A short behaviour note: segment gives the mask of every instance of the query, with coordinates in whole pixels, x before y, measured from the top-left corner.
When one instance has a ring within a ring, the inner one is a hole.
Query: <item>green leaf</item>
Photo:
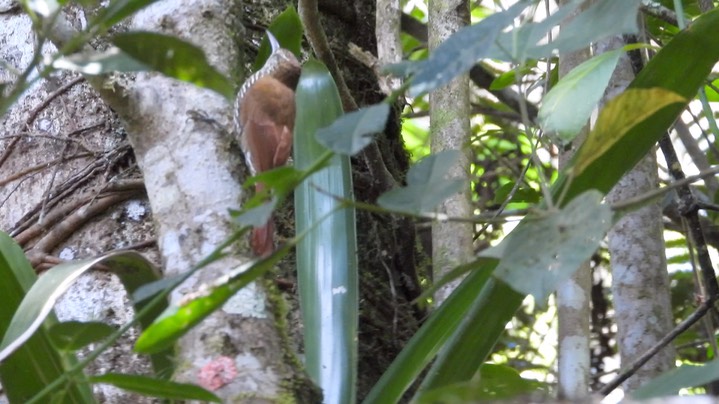
[[[622,1],[601,1],[597,2],[574,18],[562,29],[557,38],[551,43],[538,47],[535,56],[546,56],[550,50],[555,50],[562,55],[583,48],[603,38],[621,34],[629,34],[638,32],[637,19],[637,12],[642,0],[624,0]]]
[[[487,52],[487,58],[516,62],[521,62],[531,58],[543,58],[548,56],[549,50],[542,49],[541,53],[537,53],[538,44],[546,38],[548,32],[561,22],[582,3],[583,0],[574,0],[560,7],[557,11],[541,21],[537,22],[526,22],[518,27],[508,32],[500,33],[490,49]]]
[[[618,49],[589,59],[575,68],[559,81],[557,85],[550,90],[544,98],[538,114],[539,121],[545,132],[556,136],[561,145],[571,142],[587,123],[594,109],[601,98],[617,63],[624,50]]]
[[[701,366],[687,365],[683,365],[679,368],[673,369],[646,383],[631,394],[633,399],[642,400],[657,397],[672,395],[676,395],[680,389],[704,385],[719,379],[719,360],[714,360]]]
[[[50,314],[41,328],[12,354],[0,361],[0,382],[10,403],[25,403],[49,384],[63,375],[76,361],[72,354],[58,351],[53,345],[47,333],[48,327],[58,322],[52,313]],[[11,321],[26,292],[30,289],[37,278],[34,270],[26,259],[22,250],[7,234],[0,232],[0,295],[2,299],[0,306],[0,337],[7,335]],[[62,383],[57,391],[65,391],[66,402],[83,403],[90,403],[94,402],[90,386],[79,378],[71,382]]]
[[[98,322],[91,322],[69,321],[57,324],[50,328],[49,333],[53,342],[58,349],[67,350],[78,350],[92,343],[100,341],[111,335],[116,329],[104,323]]]
[[[150,262],[138,253],[127,251],[113,253],[91,259],[63,263],[52,268],[43,274],[32,286],[25,296],[14,314],[9,326],[0,344],[0,361],[21,347],[38,329],[46,318],[52,313],[52,309],[58,300],[74,282],[78,277],[89,270],[94,266],[101,263],[111,272],[118,276],[129,295],[142,285],[159,279],[160,275]],[[151,358],[157,374],[169,376],[172,370],[171,351],[156,352]],[[165,308],[166,304],[153,308],[146,317],[140,318],[140,324],[144,327],[148,326],[151,320]],[[149,303],[141,302],[134,305],[136,313],[141,310]]]
[[[617,100],[618,104],[613,107],[614,113],[600,115],[597,126],[577,152],[569,171],[562,173],[553,187],[555,197],[563,196],[562,204],[588,189],[596,189],[606,194],[622,175],[637,164],[665,133],[702,84],[719,58],[719,36],[714,34],[719,23],[719,10],[713,10],[704,14],[692,23],[690,28],[679,33],[654,56],[630,85],[630,90],[649,89],[657,92],[645,92],[641,100],[633,99],[636,103],[626,100]],[[672,92],[684,99],[680,102],[668,102],[674,95],[666,95]],[[622,137],[608,132],[608,128],[615,128],[622,132]],[[639,121],[633,116],[645,114],[644,119]],[[619,104],[632,109],[622,111]],[[612,119],[622,119],[620,123],[611,122]],[[638,92],[626,97],[638,97]],[[656,111],[647,116],[647,111]],[[665,106],[658,109],[656,104]],[[627,122],[633,126],[626,128]]]
[[[553,51],[563,54],[585,47],[592,43],[609,36],[628,33],[633,33],[637,31],[636,17],[640,0],[613,1],[603,1],[594,3],[589,9],[580,13],[569,22],[551,43],[545,44],[545,40],[549,32],[568,17],[583,1],[575,0],[561,7],[554,13],[543,20],[538,22],[525,23],[518,28],[500,34],[491,49],[487,51],[486,57],[513,62],[521,62],[531,59],[545,58],[551,55]]]
[[[354,208],[342,205],[341,200],[353,200],[351,163],[348,155],[334,155],[328,166],[306,178],[295,191],[296,233],[308,232],[297,248],[297,270],[304,334],[305,366],[311,378],[322,388],[325,402],[352,403],[356,401],[358,302],[358,267]],[[329,71],[318,61],[309,61],[304,67],[296,91],[297,116],[294,129],[294,163],[299,168],[310,167],[328,151],[336,137],[343,137],[350,143],[356,143],[354,134],[362,130],[372,132],[380,125],[382,130],[390,105],[380,104],[358,112],[361,117],[353,124],[342,124],[353,120],[350,113],[337,121],[323,134],[314,135],[318,129],[327,125],[343,114],[342,104],[335,84]],[[345,154],[353,154],[356,144],[341,146]],[[332,129],[332,127],[352,126],[346,129]],[[381,112],[370,112],[379,108]]]
[[[278,41],[282,48],[289,50],[300,60],[302,56],[301,46],[303,33],[303,27],[298,14],[294,7],[290,5],[280,14],[275,18],[268,28]],[[262,40],[259,48],[257,57],[253,66],[253,71],[257,71],[262,67],[269,56],[271,51],[271,47],[269,41],[265,35]]]
[[[499,33],[510,24],[527,7],[527,3],[519,2],[505,11],[491,15],[477,24],[462,29],[447,39],[432,52],[427,60],[415,63],[412,69],[416,74],[412,79],[409,94],[414,97],[433,90],[447,84],[455,77],[470,70],[478,60],[486,57]]]
[[[398,402],[405,392],[415,381],[441,348],[457,330],[463,322],[472,320],[478,324],[487,324],[487,328],[480,334],[475,334],[474,338],[488,331],[486,339],[493,345],[496,340],[495,332],[502,333],[507,322],[491,323],[467,315],[477,300],[481,305],[488,302],[477,298],[479,292],[495,290],[496,282],[491,280],[491,274],[496,264],[496,260],[481,259],[471,264],[473,269],[455,291],[430,316],[405,346],[364,400],[366,404]],[[519,296],[520,302],[523,297],[505,286],[503,294],[495,295],[487,292],[487,296],[498,297],[497,302],[507,303],[503,297]],[[496,308],[506,308],[497,303]],[[512,312],[516,311],[517,303],[514,307]]]
[[[175,341],[188,332],[201,321],[222,305],[238,291],[272,268],[281,260],[296,243],[296,241],[291,241],[270,256],[262,260],[250,262],[235,269],[227,275],[220,278],[213,284],[207,286],[207,290],[199,291],[193,296],[189,296],[178,306],[171,306],[142,333],[135,344],[135,351],[141,353],[155,353],[172,348]]]
[[[512,319],[524,298],[526,294],[517,292],[501,281],[491,278],[480,288],[473,290],[473,300],[467,311],[461,319],[461,323],[444,345],[420,387],[419,393],[446,386],[471,380],[492,351],[497,340],[504,331],[507,323]]]
[[[707,85],[705,88],[706,95],[709,102],[719,102],[719,92],[715,89],[719,88],[719,79],[717,79],[711,82],[712,86]]]
[[[373,141],[373,134],[383,131],[386,123],[390,108],[389,104],[381,103],[369,107],[360,109],[356,111],[343,115],[326,127],[316,130],[317,134],[317,140],[320,144],[333,151],[339,154],[348,155],[353,155],[359,152]]]
[[[267,223],[270,219],[278,203],[278,198],[272,198],[272,199],[258,206],[243,210],[233,215],[234,221],[241,226],[246,226],[259,227]]]
[[[92,22],[94,26],[96,24],[101,26],[105,29],[109,29],[117,23],[143,8],[157,1],[158,0],[114,0],[106,7],[100,8],[96,18]]]
[[[515,84],[516,80],[516,70],[511,70],[503,73],[498,76],[498,77],[494,79],[490,85],[489,90],[493,90],[495,91],[503,89]],[[529,72],[525,71],[521,73],[524,74],[523,75]]]
[[[173,382],[166,380],[155,379],[147,376],[109,373],[103,375],[90,377],[90,381],[94,383],[99,383],[112,385],[121,389],[138,393],[148,396],[174,400],[197,400],[209,402],[222,402],[221,399],[212,393],[196,385]]]
[[[423,159],[415,165],[411,167],[407,174],[407,186],[391,190],[383,194],[378,198],[377,203],[386,209],[414,214],[431,213],[437,205],[452,195],[462,190],[466,184],[465,179],[446,178],[450,170],[456,163],[460,156],[460,152],[456,150],[447,150],[442,152],[433,154]]]
[[[542,304],[561,282],[569,278],[583,262],[595,252],[604,236],[612,224],[612,212],[609,206],[601,203],[603,195],[596,191],[588,191],[574,199],[562,209],[541,212],[527,217],[501,242],[502,246],[501,260],[494,274],[517,291],[533,295],[538,304]]]
[[[175,37],[151,32],[131,32],[116,35],[112,40],[115,45],[136,60],[167,76],[193,84],[197,86],[210,89],[224,96],[228,99],[234,99],[234,87],[228,79],[209,64],[203,51],[194,45]]]
[[[536,381],[522,378],[516,370],[510,366],[486,363],[480,367],[478,380],[458,383],[435,389],[420,395],[416,401],[420,404],[440,403],[447,404],[453,403],[460,404],[491,400],[508,400],[522,394],[532,393],[545,385]]]
[[[114,47],[104,52],[95,54],[76,54],[69,56],[59,58],[53,62],[53,67],[57,69],[64,69],[90,75],[100,75],[115,72],[130,72],[151,70],[151,68],[131,57],[117,48]]]
[[[684,104],[687,100],[675,93],[661,88],[641,89],[630,88],[607,104],[600,114],[594,129],[583,145],[578,151],[572,165],[568,170],[574,175],[579,175],[595,162],[605,156],[607,152],[618,144],[628,134],[635,128],[646,121],[656,113],[664,108],[673,104]]]

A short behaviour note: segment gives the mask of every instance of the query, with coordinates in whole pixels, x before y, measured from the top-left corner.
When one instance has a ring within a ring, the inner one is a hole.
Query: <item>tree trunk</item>
[[[430,131],[432,152],[436,153],[446,150],[460,150],[462,156],[449,173],[451,177],[468,178],[470,157],[468,145],[471,133],[470,123],[469,78],[467,74],[456,77],[448,85],[430,92]],[[458,265],[467,262],[473,255],[472,241],[473,227],[471,223],[465,223],[444,221],[432,223],[432,250],[433,276],[436,282]],[[455,32],[469,23],[469,4],[463,0],[444,0],[429,2],[428,41],[430,52]],[[469,217],[473,214],[470,199],[470,190],[467,186],[463,191],[445,200],[438,208],[440,212],[452,217]],[[456,280],[439,289],[435,294],[436,304],[441,304],[461,281]]]
[[[608,233],[608,246],[611,258],[613,299],[618,329],[618,345],[622,366],[627,366],[659,341],[673,326],[663,232],[662,215],[659,203],[655,202],[624,216]],[[607,203],[617,202],[654,190],[658,185],[658,170],[655,153],[650,153],[631,171],[622,178],[607,196]],[[663,349],[623,385],[627,393],[674,366],[675,353],[671,345]],[[610,99],[625,89],[634,76],[628,57],[622,56],[609,85],[605,98]],[[613,37],[598,44],[598,53],[606,52],[624,45],[622,38]]]

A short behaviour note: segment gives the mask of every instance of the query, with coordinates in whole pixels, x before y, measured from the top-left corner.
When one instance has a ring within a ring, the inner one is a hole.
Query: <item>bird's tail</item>
[[[252,231],[250,243],[254,254],[259,257],[265,258],[274,252],[274,232],[275,232],[273,219],[271,218],[264,226],[254,228]]]

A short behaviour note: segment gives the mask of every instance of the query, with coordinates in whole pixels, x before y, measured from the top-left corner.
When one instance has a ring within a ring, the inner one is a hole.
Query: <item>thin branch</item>
[[[620,374],[613,380],[600,389],[598,393],[605,396],[610,393],[630,377],[660,351],[669,344],[682,333],[688,329],[698,321],[713,307],[714,300],[713,298],[706,301],[693,313],[678,325],[669,333],[662,338],[658,343],[646,352],[635,361],[627,367],[625,371]]]
[[[673,182],[664,187],[658,188],[632,198],[627,199],[620,202],[615,203],[611,205],[612,210],[617,211],[633,210],[641,207],[647,203],[664,195],[668,192],[675,189],[686,187],[690,184],[716,174],[719,174],[719,165],[702,171],[695,175],[689,176]]]
[[[674,26],[678,26],[678,22],[677,17],[673,10],[663,6],[659,3],[649,0],[644,0],[640,6],[640,10],[645,14],[651,16],[668,23]]]

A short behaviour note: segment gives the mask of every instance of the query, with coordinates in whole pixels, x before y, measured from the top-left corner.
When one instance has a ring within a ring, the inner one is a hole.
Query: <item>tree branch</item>
[[[670,343],[678,336],[689,328],[702,318],[713,306],[715,298],[711,298],[708,300],[704,301],[700,307],[693,313],[678,325],[669,333],[661,339],[658,343],[632,363],[628,368],[609,383],[599,390],[599,394],[606,396],[611,392],[618,387],[666,346]]]

